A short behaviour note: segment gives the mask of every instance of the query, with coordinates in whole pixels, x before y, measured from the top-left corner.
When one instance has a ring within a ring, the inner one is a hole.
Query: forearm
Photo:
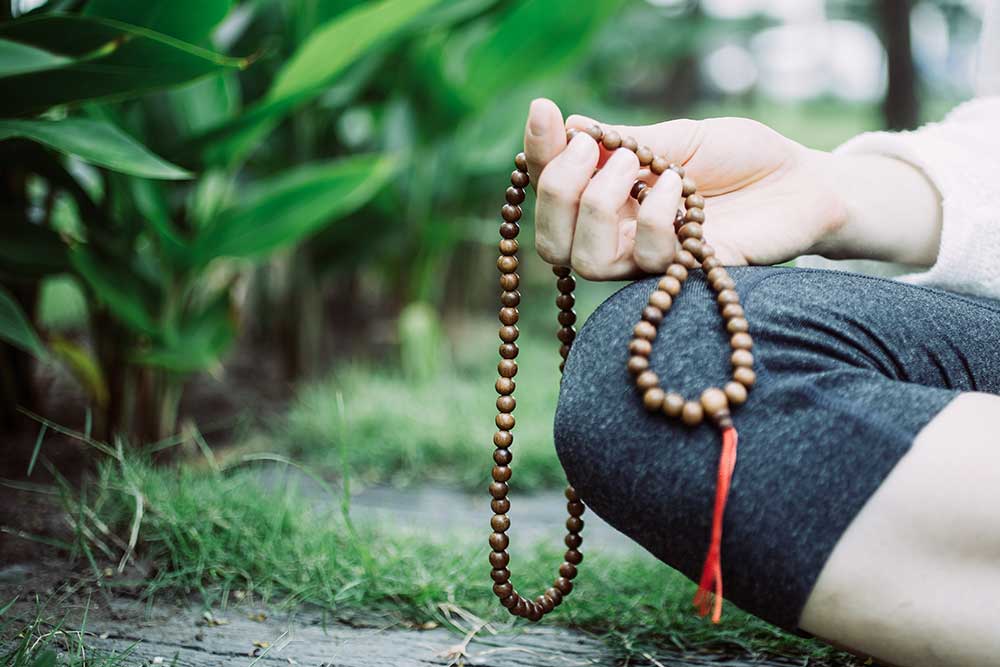
[[[834,259],[871,259],[923,266],[931,266],[937,257],[942,227],[942,212],[941,197],[935,187],[919,169],[898,159],[879,155],[851,154],[828,154],[822,159],[824,176],[842,204],[830,232],[816,244],[815,253]]]

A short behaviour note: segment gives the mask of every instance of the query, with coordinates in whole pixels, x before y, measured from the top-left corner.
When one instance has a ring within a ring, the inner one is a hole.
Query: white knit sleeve
[[[898,279],[915,284],[933,286],[964,293],[1000,298],[1000,96],[975,99],[957,107],[942,122],[930,124],[911,132],[872,132],[857,136],[835,150],[840,153],[874,153],[894,157],[920,168],[938,190],[942,198],[943,227],[940,247],[936,263],[926,272],[905,275]]]

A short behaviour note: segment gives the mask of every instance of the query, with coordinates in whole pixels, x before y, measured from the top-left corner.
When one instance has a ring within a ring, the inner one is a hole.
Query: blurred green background
[[[827,149],[865,129],[913,127],[969,96],[979,4],[954,0],[859,2],[848,0],[286,0],[17,0],[0,4],[0,153],[4,209],[0,239],[0,426],[34,433],[38,414],[106,441],[118,436],[142,445],[200,434],[213,446],[277,447],[337,472],[342,442],[358,475],[373,481],[401,481],[420,470],[466,486],[484,479],[485,471],[467,462],[490,441],[495,356],[495,241],[499,207],[530,99],[548,95],[564,109],[627,124],[724,115],[751,116],[810,146]],[[520,481],[532,487],[560,481],[549,434],[556,393],[558,357],[549,273],[531,253],[530,204],[525,233],[524,289]],[[583,316],[617,286],[584,284],[579,294]]]

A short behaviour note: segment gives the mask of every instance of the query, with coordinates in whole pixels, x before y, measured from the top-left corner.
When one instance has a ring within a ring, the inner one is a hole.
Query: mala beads
[[[674,224],[681,248],[650,296],[629,343],[628,371],[632,374],[645,408],[693,427],[709,418],[722,433],[722,446],[718,469],[711,538],[694,603],[703,617],[711,612],[713,621],[720,621],[722,600],[721,547],[723,516],[736,460],[737,436],[730,410],[744,403],[756,379],[753,369],[752,341],[747,320],[733,281],[703,234],[705,200],[683,168],[653,154],[652,150],[615,131],[593,126],[584,131],[611,152],[622,147],[635,153],[641,166],[658,177],[671,170],[681,181],[684,208],[676,213]],[[489,538],[494,593],[512,614],[535,621],[551,611],[572,591],[581,552],[584,505],[571,485],[566,490],[568,512],[565,559],[552,586],[532,600],[518,594],[511,581],[507,536],[513,436],[515,401],[514,397],[520,296],[516,239],[529,177],[524,153],[517,154],[501,217],[498,268],[501,274],[500,353],[497,408],[493,476],[490,486],[493,532]],[[732,379],[723,387],[706,388],[696,401],[664,389],[649,360],[656,334],[688,277],[690,269],[701,268],[714,292],[724,326],[730,336]],[[575,336],[574,281],[568,266],[555,266],[560,346],[562,372]],[[647,183],[637,180],[630,193],[641,205],[650,192]],[[569,129],[566,138],[571,141],[580,130]]]

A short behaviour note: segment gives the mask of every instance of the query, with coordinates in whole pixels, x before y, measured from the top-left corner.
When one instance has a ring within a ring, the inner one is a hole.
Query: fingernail
[[[567,149],[569,151],[574,155],[579,156],[586,156],[590,150],[588,144],[592,139],[584,133],[579,133],[569,142]]]
[[[529,132],[534,136],[542,136],[546,131],[548,126],[546,114],[538,107],[541,105],[541,100],[533,100],[529,109]]]

